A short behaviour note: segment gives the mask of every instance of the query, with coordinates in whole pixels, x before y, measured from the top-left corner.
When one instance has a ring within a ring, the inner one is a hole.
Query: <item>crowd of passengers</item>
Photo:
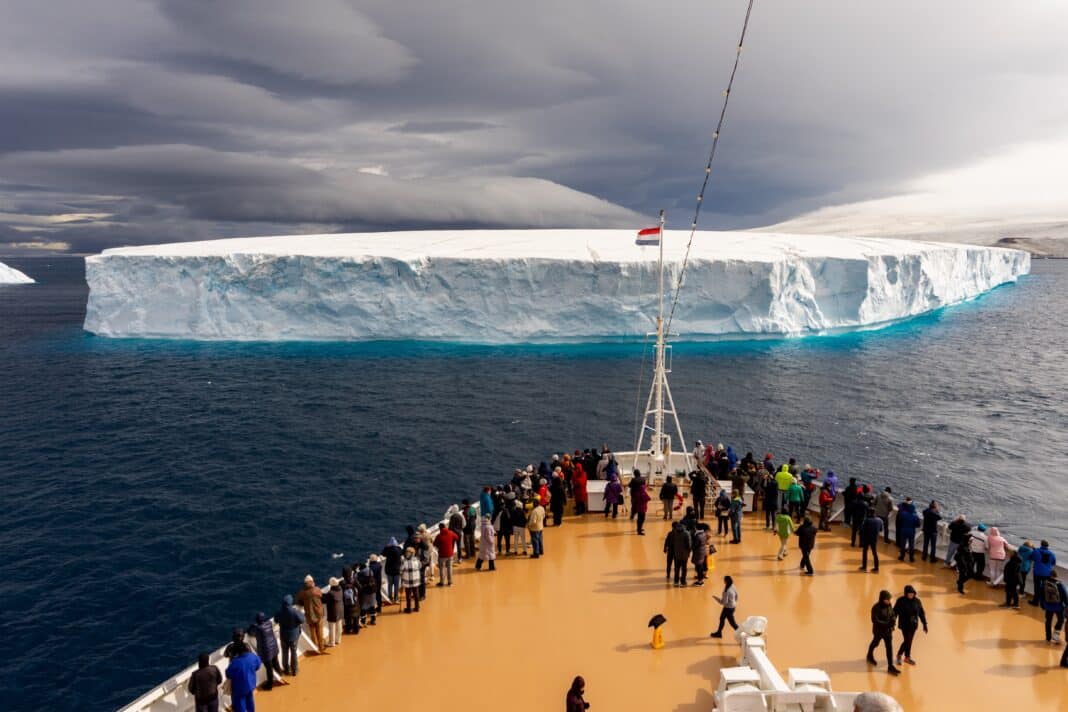
[[[284,597],[272,620],[260,611],[247,629],[235,629],[224,654],[229,661],[225,674],[235,712],[253,711],[257,672],[262,665],[266,673],[265,691],[298,673],[298,646],[303,628],[320,655],[341,644],[344,635],[355,635],[376,623],[385,606],[396,606],[404,614],[419,614],[429,586],[452,587],[454,569],[472,559],[476,570],[495,571],[498,556],[544,557],[544,528],[562,525],[569,500],[576,516],[588,512],[588,480],[605,480],[603,517],[617,518],[630,497],[630,515],[641,535],[652,496],[648,480],[636,469],[626,484],[614,454],[606,447],[580,450],[515,470],[509,481],[483,487],[475,503],[467,498],[449,507],[437,525],[408,525],[403,543],[392,537],[381,551],[345,566],[321,588],[310,574],[299,591]],[[921,512],[911,497],[896,498],[889,485],[876,494],[874,487],[851,476],[844,484],[833,471],[825,472],[791,458],[778,466],[771,452],[758,461],[751,452],[739,458],[731,446],[697,444],[692,453],[694,467],[682,483],[667,475],[657,492],[662,519],[672,520],[680,512],[664,543],[669,583],[674,569],[674,586],[687,586],[687,562],[693,561],[697,587],[706,581],[708,554],[716,552],[710,526],[703,521],[707,512],[717,520],[717,535],[740,544],[747,491],[752,493],[749,512],[763,514],[763,528],[778,534],[782,542],[778,558],[785,558],[790,535],[798,536],[802,574],[814,575],[810,557],[817,531],[831,531],[832,507],[841,495],[843,524],[850,529],[852,546],[862,548],[860,570],[879,571],[878,541],[893,545],[899,560],[915,561],[916,536],[922,536],[921,560],[934,564],[943,515],[940,503],[932,500]],[[976,580],[1006,588],[1004,607],[1017,608],[1028,576],[1032,577],[1034,594],[1029,603],[1044,609],[1046,641],[1059,642],[1068,603],[1068,592],[1056,576],[1056,557],[1044,539],[1037,548],[1029,539],[1013,551],[996,527],[970,523],[960,514],[945,526],[949,538],[945,565],[957,571],[957,590],[964,595],[967,581]],[[204,652],[188,684],[200,712],[216,712],[223,675]],[[806,516],[814,499],[819,507],[818,526]],[[688,485],[691,504],[684,509],[685,495],[679,484]],[[1068,668],[1068,646],[1059,663]]]

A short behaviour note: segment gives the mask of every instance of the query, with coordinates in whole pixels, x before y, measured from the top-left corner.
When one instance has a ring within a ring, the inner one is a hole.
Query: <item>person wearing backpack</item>
[[[1038,599],[1042,590],[1045,580],[1050,577],[1056,564],[1056,557],[1050,549],[1048,541],[1042,540],[1039,548],[1033,551],[1031,557],[1034,580],[1034,595],[1029,603],[1033,606],[1039,606]]]
[[[360,633],[359,614],[359,605],[358,601],[359,591],[354,568],[346,565],[343,570],[343,576],[341,580],[342,594],[344,609],[344,622],[343,633],[356,634]]]
[[[373,626],[378,620],[378,588],[375,581],[375,576],[365,564],[360,564],[360,568],[356,573],[356,583],[360,590],[360,626]]]
[[[1058,580],[1057,571],[1052,569],[1049,576],[1044,580],[1041,592],[1041,605],[1045,613],[1045,638],[1047,642],[1060,643],[1060,634],[1064,624],[1064,613],[1068,603],[1068,594],[1063,583]],[[1057,624],[1051,625],[1055,616]]]

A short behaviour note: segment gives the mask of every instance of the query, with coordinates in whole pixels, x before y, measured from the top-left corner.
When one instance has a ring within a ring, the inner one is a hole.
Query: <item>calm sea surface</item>
[[[296,591],[305,572],[326,576],[336,568],[330,554],[345,551],[346,560],[378,550],[407,523],[436,520],[448,503],[506,477],[514,467],[575,446],[632,444],[642,345],[487,347],[410,344],[218,344],[105,340],[81,331],[87,290],[80,258],[4,260],[39,280],[37,286],[0,288],[0,590],[6,651],[0,662],[0,696],[6,709],[113,709],[227,640],[230,627],[247,624],[257,610],[273,612],[282,593]],[[1068,450],[1068,262],[1035,261],[1033,275],[973,302],[879,331],[822,338],[677,346],[671,383],[688,437],[718,440],[760,454],[767,450],[871,481],[1001,526],[1015,538],[1048,536],[1068,559],[1068,477],[1064,463]]]

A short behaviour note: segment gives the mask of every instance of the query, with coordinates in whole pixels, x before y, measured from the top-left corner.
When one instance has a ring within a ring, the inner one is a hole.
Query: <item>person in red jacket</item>
[[[825,482],[822,487],[819,494],[820,516],[819,529],[823,531],[830,531],[830,510],[835,498],[831,489],[831,483]]]
[[[572,485],[575,502],[575,513],[578,515],[584,514],[587,509],[588,501],[588,494],[587,487],[588,477],[581,464],[576,462],[572,476]]]
[[[453,581],[453,565],[455,549],[459,538],[448,526],[448,522],[441,522],[438,533],[433,542],[438,554],[439,578],[437,586],[445,586],[447,580],[450,587]]]

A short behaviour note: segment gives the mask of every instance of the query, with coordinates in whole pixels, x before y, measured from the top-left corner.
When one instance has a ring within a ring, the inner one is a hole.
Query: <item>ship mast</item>
[[[687,472],[692,469],[689,452],[686,448],[686,441],[677,414],[667,377],[671,370],[667,367],[666,358],[668,350],[664,316],[664,233],[665,215],[662,209],[659,216],[658,299],[658,310],[655,335],[656,341],[653,378],[642,424],[635,447],[633,468],[637,469],[646,430],[652,429],[649,453],[652,457],[654,472],[659,473],[670,466],[670,460],[672,437],[665,429],[665,415],[670,415],[674,422],[675,430],[685,458]],[[649,426],[650,415],[654,424]]]

